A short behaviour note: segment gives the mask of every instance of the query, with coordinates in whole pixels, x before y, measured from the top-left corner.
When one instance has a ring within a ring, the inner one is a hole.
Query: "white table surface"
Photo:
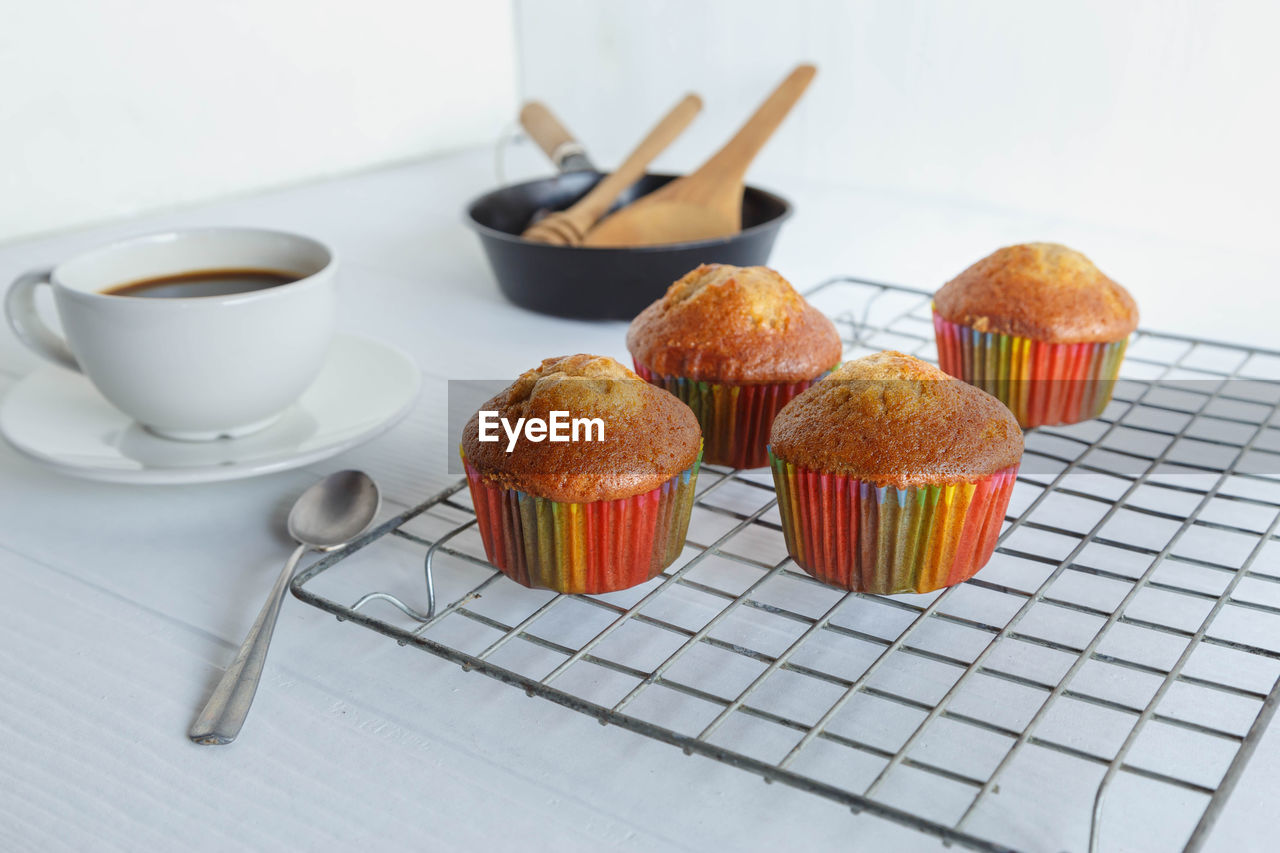
[[[493,183],[492,151],[477,151],[0,247],[0,280],[121,235],[196,224],[247,224],[297,230],[330,242],[344,259],[342,329],[388,340],[414,355],[425,373],[421,400],[408,420],[371,444],[309,468],[246,481],[188,487],[107,485],[54,475],[0,445],[0,849],[341,849],[352,844],[501,849],[938,849],[931,839],[716,763],[610,728],[332,618],[292,599],[286,602],[261,690],[239,743],[227,749],[189,744],[184,733],[240,641],[288,550],[282,519],[295,495],[328,471],[359,466],[375,474],[387,496],[384,513],[398,512],[452,481],[444,432],[445,379],[509,377],[548,356],[579,350],[624,357],[623,324],[564,321],[535,315],[504,303],[460,212],[466,200]],[[1029,215],[867,190],[810,186],[755,176],[789,194],[800,210],[779,241],[773,264],[801,288],[840,272],[932,288],[999,244],[1051,238],[1083,248],[1135,293],[1152,328],[1269,345],[1277,301],[1268,295],[1276,257]],[[1270,837],[1280,768],[1280,739],[1269,732],[1218,825],[1209,850],[1257,849]],[[38,363],[5,329],[0,330],[0,393]],[[521,150],[516,165],[526,174],[543,167]],[[1197,296],[1213,281],[1214,311]]]

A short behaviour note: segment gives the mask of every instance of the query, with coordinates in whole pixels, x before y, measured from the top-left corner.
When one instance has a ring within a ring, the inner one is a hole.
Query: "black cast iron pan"
[[[790,203],[776,195],[748,185],[744,192],[741,232],[728,238],[658,246],[627,248],[592,248],[556,246],[524,240],[519,236],[539,209],[561,210],[570,206],[604,177],[600,172],[583,170],[505,187],[479,197],[467,209],[468,222],[478,235],[503,294],[515,304],[538,312],[575,318],[630,319],[665,292],[670,284],[701,263],[724,263],[742,266],[766,264],[781,225],[791,215]],[[648,174],[626,191],[618,202],[623,205],[673,180],[676,175]]]

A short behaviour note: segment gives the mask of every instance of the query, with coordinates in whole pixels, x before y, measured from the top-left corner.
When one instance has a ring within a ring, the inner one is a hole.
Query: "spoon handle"
[[[300,544],[290,557],[233,662],[226,670],[203,710],[187,733],[191,740],[200,745],[224,745],[234,741],[248,715],[265,663],[269,646],[284,596],[297,564],[309,547]]]
[[[709,186],[716,186],[711,181],[727,183],[741,183],[749,166],[801,97],[816,74],[817,68],[810,64],[803,64],[796,67],[768,97],[732,138],[697,170],[697,174],[706,176]]]

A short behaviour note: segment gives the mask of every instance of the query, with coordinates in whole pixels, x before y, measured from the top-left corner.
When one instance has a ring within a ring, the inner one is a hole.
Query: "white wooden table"
[[[783,848],[937,849],[931,839],[718,764],[612,729],[334,620],[291,599],[286,602],[261,690],[239,743],[229,748],[196,748],[184,734],[252,620],[288,548],[282,521],[295,495],[330,470],[361,466],[380,480],[392,515],[451,482],[444,422],[446,379],[511,377],[547,356],[582,350],[624,358],[623,324],[562,321],[524,312],[503,301],[460,214],[465,201],[493,183],[491,151],[470,151],[444,158],[0,247],[0,280],[122,235],[187,225],[244,223],[300,231],[329,242],[344,260],[342,329],[383,339],[415,355],[425,375],[421,400],[408,420],[371,444],[309,468],[241,482],[183,487],[112,486],[54,475],[0,445],[0,849],[341,849],[355,844],[528,849]],[[797,184],[779,176],[755,176],[792,197],[800,212],[784,230],[773,263],[802,289],[839,272],[931,288],[998,245],[1053,238],[1082,248],[1135,293],[1150,327],[1271,346],[1276,309],[1267,287],[1277,258],[1097,229],[1084,224],[872,192]],[[1210,850],[1258,849],[1270,838],[1280,769],[1280,738],[1268,734],[1211,839]],[[6,329],[0,330],[0,393],[37,364]],[[1208,279],[1215,282],[1215,312],[1193,297]],[[519,153],[524,174],[542,168],[527,152]]]

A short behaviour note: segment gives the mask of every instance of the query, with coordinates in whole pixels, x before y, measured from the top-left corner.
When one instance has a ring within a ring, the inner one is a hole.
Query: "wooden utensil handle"
[[[817,72],[816,67],[810,64],[802,64],[792,71],[768,97],[735,135],[699,169],[698,173],[715,172],[717,180],[732,181],[741,181],[752,161],[770,138],[803,94]]]
[[[564,160],[576,154],[583,154],[583,148],[574,137],[547,107],[541,101],[527,101],[520,111],[520,123],[528,134],[560,170],[564,171]]]
[[[594,224],[608,209],[623,191],[645,174],[648,165],[680,135],[702,108],[702,99],[693,93],[687,95],[669,111],[616,169],[605,177],[571,209],[575,219],[583,219],[584,230]]]

